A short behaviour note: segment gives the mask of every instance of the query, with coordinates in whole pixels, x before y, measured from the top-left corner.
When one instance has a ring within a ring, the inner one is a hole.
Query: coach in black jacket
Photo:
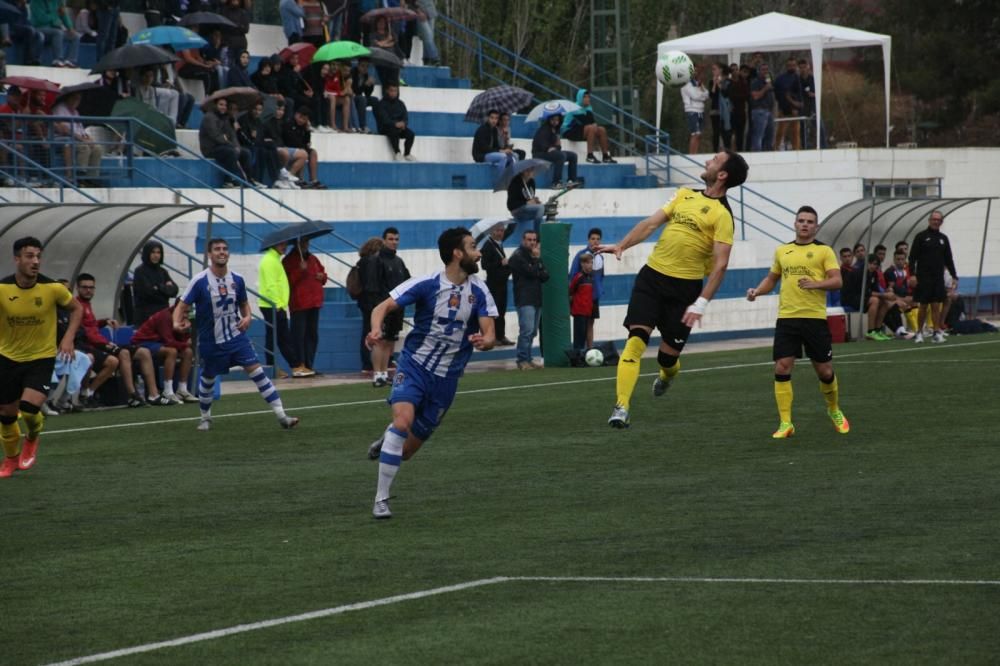
[[[141,255],[142,263],[135,270],[133,274],[133,291],[135,320],[133,324],[137,327],[154,314],[169,305],[170,299],[178,295],[178,287],[171,279],[167,271],[162,267],[163,255],[163,245],[157,241],[150,240],[144,245]]]
[[[489,236],[482,246],[481,255],[481,263],[486,273],[486,284],[496,304],[499,316],[495,318],[496,345],[509,346],[515,344],[505,336],[505,314],[507,310],[507,286],[511,272],[502,243],[506,224],[500,223],[492,228]]]

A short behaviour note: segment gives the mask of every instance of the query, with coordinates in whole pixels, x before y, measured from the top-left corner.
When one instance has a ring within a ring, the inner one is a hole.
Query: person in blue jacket
[[[563,120],[561,132],[563,138],[573,141],[587,141],[587,151],[586,162],[591,163],[599,163],[612,164],[617,163],[610,154],[607,131],[604,127],[597,124],[592,108],[590,95],[588,89],[580,89],[576,96],[576,103],[582,108],[578,110],[567,113]],[[602,159],[598,160],[594,153],[598,146],[602,152]]]

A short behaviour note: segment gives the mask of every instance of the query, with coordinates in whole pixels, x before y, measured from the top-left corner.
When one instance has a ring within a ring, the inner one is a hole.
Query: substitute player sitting
[[[74,359],[74,339],[82,317],[82,308],[64,285],[40,274],[42,244],[37,238],[26,237],[15,241],[13,248],[15,273],[0,280],[0,439],[4,453],[0,469],[0,478],[10,477],[16,470],[27,470],[34,464],[44,419],[41,409],[50,388],[56,356],[69,361]],[[57,307],[63,307],[70,312],[68,328],[56,348]],[[26,437],[22,445],[18,417],[19,411],[27,427]]]
[[[653,385],[653,396],[662,396],[680,370],[679,357],[694,324],[702,319],[709,302],[720,286],[727,269],[734,236],[734,222],[726,196],[727,190],[745,183],[749,168],[741,156],[731,151],[723,151],[713,156],[707,163],[701,177],[707,187],[702,191],[680,188],[670,202],[634,227],[617,245],[598,245],[597,251],[613,253],[619,259],[625,250],[642,242],[660,227],[666,225],[647,262],[636,276],[624,324],[630,333],[617,368],[616,402],[608,424],[617,429],[629,428],[630,401],[640,373],[640,362],[654,327],[658,328],[662,337],[658,354],[659,374]]]
[[[795,431],[792,421],[793,393],[791,375],[795,360],[802,357],[803,346],[817,374],[829,415],[838,433],[849,433],[850,424],[839,407],[838,384],[832,363],[832,341],[826,317],[826,292],[840,289],[842,282],[841,271],[835,254],[831,248],[815,240],[818,228],[818,215],[811,206],[802,206],[797,212],[794,224],[796,237],[794,242],[781,245],[776,249],[771,269],[758,286],[747,290],[747,299],[752,302],[759,296],[769,293],[780,278],[779,308],[773,345],[774,375],[774,391],[780,418],[779,428],[771,435],[777,439],[791,437]]]
[[[188,314],[191,305],[196,305],[195,320],[198,332],[198,344],[203,366],[198,388],[201,419],[197,429],[201,431],[210,431],[212,422],[211,410],[217,376],[227,374],[232,366],[242,366],[276,416],[281,427],[287,429],[293,428],[299,423],[299,418],[286,415],[279,394],[261,366],[246,332],[252,322],[244,277],[228,269],[229,249],[226,240],[216,238],[209,241],[210,266],[192,278],[173,313],[174,329],[182,333],[190,328]]]
[[[458,226],[444,231],[438,238],[439,255],[446,266],[445,270],[424,277],[412,278],[393,288],[388,297],[372,310],[371,331],[364,340],[369,349],[381,339],[386,313],[415,304],[414,327],[406,338],[388,400],[392,408],[392,422],[380,438],[369,447],[369,459],[379,458],[380,465],[373,515],[377,520],[393,517],[388,503],[392,484],[402,461],[410,459],[437,428],[451,405],[461,376],[474,348],[480,350],[490,350],[495,344],[494,319],[499,314],[485,282],[472,274],[477,272],[480,253],[470,232]]]

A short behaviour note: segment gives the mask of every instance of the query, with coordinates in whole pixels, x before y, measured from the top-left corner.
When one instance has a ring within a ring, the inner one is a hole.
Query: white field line
[[[1000,339],[989,341],[909,347],[841,355],[834,358],[834,366],[841,359],[873,356],[887,354],[926,352],[1000,343]],[[176,423],[200,420],[200,416],[153,420],[54,430],[46,428],[45,432],[46,436],[135,427],[142,427],[161,424]],[[599,382],[615,381],[615,376],[593,378],[487,388],[458,391],[456,395],[467,395],[539,388],[545,388]],[[289,410],[296,413],[311,410],[348,407],[386,403],[384,397],[375,399],[293,407]],[[773,361],[684,369],[685,374],[710,372],[758,367],[773,366]],[[271,410],[257,410],[219,415],[213,414],[212,420],[266,414],[271,414]],[[641,377],[650,377],[657,373],[643,373]],[[938,362],[949,362],[944,359]]]
[[[816,579],[740,577],[614,577],[592,576],[500,576],[346,605],[230,627],[142,645],[55,662],[47,666],[74,666],[191,644],[269,628],[282,625],[318,619],[418,599],[496,584],[515,582],[595,583],[648,583],[766,585],[830,585],[853,586],[1000,586],[1000,580],[898,579]]]

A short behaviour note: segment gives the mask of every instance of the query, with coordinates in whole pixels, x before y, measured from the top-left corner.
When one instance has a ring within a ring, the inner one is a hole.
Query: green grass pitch
[[[838,436],[827,418],[814,372],[803,362],[794,373],[796,437],[782,442],[769,438],[776,424],[769,348],[685,355],[681,376],[663,399],[650,396],[651,374],[640,378],[628,432],[606,426],[614,394],[613,368],[468,374],[440,431],[397,476],[391,521],[375,522],[370,514],[377,472],[365,449],[387,423],[388,409],[369,385],[287,391],[282,400],[303,421],[295,432],[281,431],[256,394],[223,396],[211,434],[195,432],[197,405],[73,415],[49,419],[35,468],[0,482],[2,665],[52,663],[333,608],[334,613],[123,655],[109,663],[138,664],[963,663],[995,663],[1000,650],[1000,335],[952,338],[945,344],[869,343],[838,346],[834,363],[852,433]],[[438,589],[477,581],[453,592]]]

